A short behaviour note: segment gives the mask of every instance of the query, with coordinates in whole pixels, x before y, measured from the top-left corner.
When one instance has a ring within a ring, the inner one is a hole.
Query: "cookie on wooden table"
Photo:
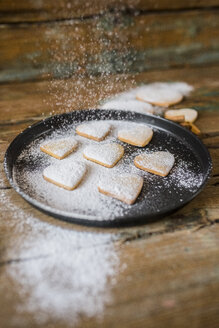
[[[133,99],[131,100],[112,100],[107,102],[100,107],[102,109],[109,109],[118,110],[129,111],[138,112],[144,114],[152,114],[154,113],[154,109],[152,105],[151,104],[140,101]]]
[[[143,184],[143,178],[137,175],[133,174],[123,174],[119,175],[115,175],[109,176],[102,178],[98,185],[98,191],[106,195],[117,199],[128,204],[133,204],[136,200],[141,191]]]
[[[43,176],[45,180],[67,190],[73,190],[78,187],[78,186],[82,180],[86,172],[86,166],[84,163],[77,161],[73,162],[71,161],[67,161],[65,162],[57,163],[49,166],[43,170]]]
[[[184,82],[155,82],[148,84],[144,86],[139,87],[137,91],[141,89],[141,88],[150,87],[154,89],[159,89],[164,88],[178,91],[179,92],[184,96],[188,96],[194,89],[194,87]]]
[[[175,161],[174,157],[170,152],[166,151],[159,151],[155,152],[149,153],[144,153],[139,155],[135,157],[134,162],[135,166],[141,169],[154,174],[164,177],[168,175],[173,166]]]
[[[62,138],[48,141],[47,143],[41,145],[40,147],[41,151],[42,151],[51,156],[57,159],[61,159],[60,160],[66,157],[76,149],[78,144],[77,140],[71,137],[67,138]]]
[[[122,129],[118,131],[118,139],[122,141],[135,146],[142,147],[146,146],[151,140],[153,135],[153,130],[149,127],[145,125],[139,125],[141,124],[137,125],[133,126],[135,127],[131,127],[124,129]]]
[[[109,144],[91,145],[87,146],[84,150],[83,155],[85,158],[96,163],[110,168],[114,166],[122,157],[124,153],[124,148],[120,145],[116,143],[107,143]]]
[[[191,132],[192,132],[197,135],[200,135],[201,133],[200,129],[194,124],[192,123],[187,122],[183,122],[179,124],[191,130]]]
[[[173,121],[180,122],[187,122],[192,123],[196,120],[198,116],[198,112],[196,110],[189,108],[182,108],[184,109],[179,109],[167,110],[164,115],[165,118]]]
[[[152,85],[143,87],[138,90],[136,94],[136,99],[150,103],[154,105],[165,107],[169,107],[169,106],[180,102],[183,98],[183,94],[176,90],[167,86],[166,87],[157,85]]]
[[[81,136],[91,139],[95,140],[96,141],[100,141],[104,140],[109,133],[111,128],[111,126],[109,123],[102,121],[93,121],[95,122],[84,123],[76,127],[76,133]]]

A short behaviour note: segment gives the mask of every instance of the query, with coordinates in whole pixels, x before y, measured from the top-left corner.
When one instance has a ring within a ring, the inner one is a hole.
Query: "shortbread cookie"
[[[137,175],[131,174],[123,174],[119,175],[116,175],[105,177],[99,182],[98,187],[99,192],[100,192],[108,196],[110,196],[124,202],[128,204],[133,204],[136,200],[141,191],[143,184],[143,178]]]
[[[150,103],[159,106],[168,107],[171,105],[178,103],[183,99],[183,94],[178,91],[173,89],[173,88],[161,86],[157,85],[153,86],[153,85],[146,86],[139,89],[136,94],[136,99]]]
[[[105,139],[105,137],[109,134],[111,127],[112,126],[108,123],[103,121],[94,121],[96,122],[91,122],[82,124],[78,126],[77,125],[76,132],[77,134],[84,137],[95,140],[96,141],[101,141]]]
[[[144,114],[152,114],[154,113],[154,109],[152,105],[151,104],[140,101],[133,99],[131,100],[122,100],[124,101],[118,100],[112,100],[107,102],[101,106],[101,109],[109,109],[118,110],[129,111],[138,112]]]
[[[197,119],[198,113],[196,110],[188,108],[182,108],[184,109],[167,110],[164,115],[165,118],[171,120],[178,122],[188,122],[192,123]]]
[[[172,168],[174,164],[175,160],[173,155],[167,151],[156,151],[158,152],[148,153],[144,153],[135,157],[134,162],[135,166],[141,169],[157,175],[163,176],[167,176]]]
[[[62,188],[69,190],[74,190],[79,185],[83,178],[86,172],[86,166],[84,163],[76,161],[75,162],[69,161],[65,161],[67,162],[56,163],[58,164],[51,165],[44,169],[43,174],[44,179]]]
[[[194,89],[194,87],[184,82],[168,82],[165,84],[171,87],[171,88],[176,90],[180,92],[184,96],[188,96]]]
[[[179,123],[183,126],[186,127],[191,130],[194,134],[199,135],[201,134],[201,131],[200,130],[195,124],[187,122]]]
[[[62,138],[48,141],[47,143],[40,146],[41,151],[42,151],[57,159],[61,159],[60,160],[66,157],[76,149],[78,144],[77,140],[71,137],[67,138]]]
[[[142,147],[146,146],[151,140],[153,135],[153,130],[149,127],[145,125],[140,125],[140,124],[126,129],[122,129],[118,131],[118,139],[122,141],[135,146]]]
[[[109,168],[113,167],[122,157],[124,153],[124,149],[121,145],[114,143],[109,143],[111,144],[91,145],[87,146],[84,150],[83,155],[85,158],[89,160]]]
[[[159,89],[163,88],[167,88],[173,90],[175,90],[179,92],[184,96],[188,96],[194,89],[192,86],[184,82],[156,82],[148,84],[145,86],[143,86],[138,89],[142,88],[142,89],[146,87],[150,87],[155,89],[159,88]]]

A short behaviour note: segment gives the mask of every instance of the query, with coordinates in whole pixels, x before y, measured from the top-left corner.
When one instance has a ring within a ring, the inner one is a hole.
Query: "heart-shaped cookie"
[[[85,123],[78,126],[77,125],[76,132],[77,134],[84,137],[95,140],[96,141],[101,141],[105,139],[105,137],[109,134],[111,127],[111,126],[109,123],[101,121],[95,121],[93,122]]]
[[[78,144],[77,140],[74,138],[70,137],[68,138],[62,138],[54,140],[51,140],[46,143],[41,145],[40,147],[41,151],[42,151],[57,159],[61,159],[60,160],[66,157],[76,149]]]
[[[144,153],[139,155],[135,157],[134,162],[135,166],[141,169],[154,174],[162,176],[167,176],[172,168],[174,164],[175,160],[173,155],[167,151],[156,151],[158,152],[148,153]]]
[[[124,153],[124,148],[120,145],[116,143],[111,143],[107,144],[96,145],[90,145],[85,148],[83,154],[84,157],[89,160],[109,168],[113,167],[122,157]]]
[[[137,175],[133,174],[123,174],[119,175],[112,175],[102,178],[98,185],[98,191],[108,196],[115,198],[128,204],[133,204],[136,200],[141,191],[143,184],[143,178]]]
[[[154,113],[154,109],[152,105],[148,103],[140,101],[135,99],[130,99],[132,100],[112,100],[107,102],[101,106],[101,109],[112,109],[117,110],[130,111],[142,113],[147,114],[152,114]]]
[[[184,109],[179,109],[167,110],[164,115],[165,118],[171,120],[178,122],[187,122],[192,123],[196,120],[198,116],[198,112],[196,110],[189,108],[182,108]]]
[[[76,161],[74,162],[67,160],[66,162],[56,163],[58,164],[51,165],[44,169],[43,174],[44,179],[60,187],[68,190],[72,190],[76,188],[79,185],[83,178],[86,172],[86,166],[84,163]]]
[[[151,140],[153,135],[153,131],[149,126],[137,124],[132,127],[126,128],[127,129],[122,129],[118,131],[118,139],[122,141],[135,146],[142,147],[146,146]]]
[[[167,86],[163,86],[158,84],[153,84],[155,85],[151,85],[143,87],[139,89],[136,94],[136,99],[150,103],[158,106],[169,107],[169,106],[180,102],[183,98],[183,94],[176,90]]]

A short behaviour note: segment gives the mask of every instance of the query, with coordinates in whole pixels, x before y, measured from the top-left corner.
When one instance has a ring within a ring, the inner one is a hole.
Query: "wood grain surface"
[[[217,7],[218,5],[218,0],[211,0],[207,1],[201,0],[186,0],[182,1],[178,0],[174,1],[168,0],[137,0],[139,1],[133,0],[93,0],[95,1],[87,0],[82,1],[76,0],[46,0],[42,1],[38,0],[23,0],[19,1],[15,0],[0,0],[0,23],[17,22],[24,22],[67,19],[91,16],[102,14],[107,11],[129,10],[136,11],[153,11],[158,12],[162,10],[172,11],[173,10],[185,10],[187,9]]]
[[[114,75],[107,79],[99,76],[93,78],[92,82],[88,79],[69,79],[52,82],[45,81],[3,84],[0,88],[0,271],[0,326],[5,328],[12,327],[58,327],[112,327],[149,328],[166,327],[217,328],[219,324],[219,249],[219,130],[218,67],[176,69],[143,73],[136,75]],[[51,112],[57,113],[95,105],[102,99],[140,83],[156,81],[177,81],[189,82],[195,87],[195,91],[177,107],[192,107],[198,109],[199,115],[197,125],[202,131],[202,140],[209,150],[212,157],[213,165],[212,176],[207,186],[192,202],[173,214],[153,223],[131,228],[113,229],[102,229],[86,228],[62,222],[47,216],[30,206],[11,188],[4,175],[3,166],[4,153],[12,139],[26,127],[42,118],[49,116]]]
[[[72,76],[91,75],[144,72],[150,70],[190,66],[212,65],[218,63],[219,53],[219,22],[218,8],[210,8],[174,11],[148,12],[136,13],[124,11],[115,12],[107,11],[103,15],[91,16],[81,19],[24,23],[21,21],[16,24],[0,24],[0,82],[18,81],[54,78],[68,78]]]

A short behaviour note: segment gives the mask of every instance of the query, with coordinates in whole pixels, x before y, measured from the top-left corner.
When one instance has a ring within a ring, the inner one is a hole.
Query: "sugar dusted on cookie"
[[[105,139],[106,137],[110,132],[111,126],[109,123],[102,121],[91,121],[93,122],[84,123],[76,127],[76,133],[81,136],[84,137],[95,140],[96,141],[101,141]]]
[[[66,162],[57,163],[49,166],[43,170],[43,176],[45,180],[67,190],[72,190],[76,189],[81,182],[86,172],[86,164],[82,163],[83,162],[75,161],[75,162],[67,160]]]
[[[164,177],[168,175],[174,164],[175,160],[174,156],[169,152],[167,151],[159,151],[155,152],[149,153],[144,153],[139,155],[135,157],[134,162],[135,166],[141,169],[154,174]]]
[[[174,104],[181,102],[183,98],[183,94],[181,93],[177,90],[167,86],[163,86],[163,85],[158,83],[156,84],[152,84],[141,88],[137,91],[136,95],[136,99],[150,103],[154,105],[165,107],[168,107]]]
[[[140,101],[135,99],[130,99],[132,100],[111,100],[107,102],[100,107],[102,109],[109,109],[118,110],[129,111],[138,112],[144,114],[154,114],[154,109],[152,105],[148,103]]]
[[[167,110],[164,115],[165,118],[173,121],[180,122],[187,122],[192,123],[196,120],[198,116],[198,112],[194,109],[188,108],[182,108],[184,109],[179,109]]]
[[[118,175],[113,175],[107,176],[101,179],[98,185],[98,191],[106,195],[117,199],[128,204],[133,204],[136,200],[141,191],[143,184],[143,178],[135,174],[122,174]]]
[[[116,143],[110,143],[108,144],[90,145],[85,148],[83,154],[84,157],[89,160],[106,167],[110,168],[114,166],[122,157],[124,153],[124,148],[120,145]]]
[[[72,137],[67,137],[69,138],[63,138],[52,140],[51,140],[40,146],[40,150],[53,157],[60,160],[66,157],[76,149],[78,145],[78,143],[76,139]]]
[[[149,126],[145,125],[137,124],[139,125],[135,125],[132,127],[120,129],[118,132],[118,139],[126,143],[136,146],[141,147],[145,147],[151,140],[153,135],[153,131]]]

